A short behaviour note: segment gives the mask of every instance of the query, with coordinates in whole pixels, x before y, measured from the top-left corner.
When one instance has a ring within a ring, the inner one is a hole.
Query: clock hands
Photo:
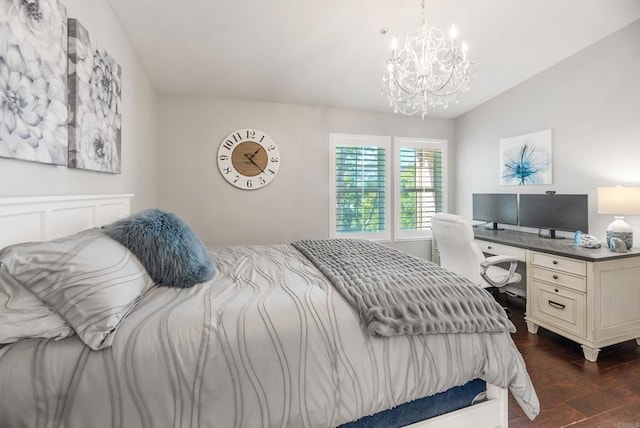
[[[262,172],[260,173],[264,173],[264,168],[261,168],[253,159],[253,157],[261,150],[259,149],[251,155],[245,153],[244,156],[255,166]]]
[[[258,148],[254,153],[249,156],[250,155],[245,154],[245,158],[246,156],[251,162],[252,158],[263,148]]]

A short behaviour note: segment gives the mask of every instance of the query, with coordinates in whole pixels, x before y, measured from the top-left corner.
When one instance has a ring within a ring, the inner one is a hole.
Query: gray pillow
[[[50,241],[19,244],[7,247],[0,254],[0,262],[6,270],[5,274],[27,289],[69,323],[85,344],[95,350],[110,346],[117,327],[127,314],[131,312],[144,293],[153,283],[142,265],[131,252],[96,228],[67,237]]]
[[[162,286],[186,288],[212,279],[215,273],[215,266],[211,255],[201,240],[193,230],[175,214],[157,209],[149,209],[103,227],[105,233],[132,251],[142,263],[151,277],[157,284]]]

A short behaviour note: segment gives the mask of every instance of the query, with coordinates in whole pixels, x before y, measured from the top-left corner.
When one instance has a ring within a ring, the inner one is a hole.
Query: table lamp
[[[617,186],[613,187],[597,187],[597,209],[599,214],[614,214],[614,221],[607,226],[606,233],[607,246],[609,246],[612,237],[618,238],[625,242],[628,250],[633,246],[633,231],[630,225],[624,221],[624,215],[640,215],[640,187],[630,187]]]

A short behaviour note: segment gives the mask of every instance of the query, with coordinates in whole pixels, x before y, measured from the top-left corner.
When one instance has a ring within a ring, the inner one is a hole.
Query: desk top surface
[[[540,237],[535,234],[512,230],[501,230],[497,231],[474,227],[474,235],[478,239],[525,249],[533,250],[588,261],[600,261],[640,256],[640,248],[633,247],[625,253],[617,253],[610,251],[605,242],[602,247],[598,249],[594,249],[581,247],[575,244],[574,240],[570,238],[560,239],[552,239]]]

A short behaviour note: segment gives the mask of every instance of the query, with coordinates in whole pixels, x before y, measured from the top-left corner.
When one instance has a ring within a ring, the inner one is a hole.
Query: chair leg
[[[497,288],[495,287],[488,287],[490,288],[485,288],[486,291],[491,294],[494,299],[498,302],[500,303],[500,299],[499,298],[500,294]],[[502,306],[502,307],[506,314],[509,319],[511,318],[511,311],[507,306],[503,305]]]

